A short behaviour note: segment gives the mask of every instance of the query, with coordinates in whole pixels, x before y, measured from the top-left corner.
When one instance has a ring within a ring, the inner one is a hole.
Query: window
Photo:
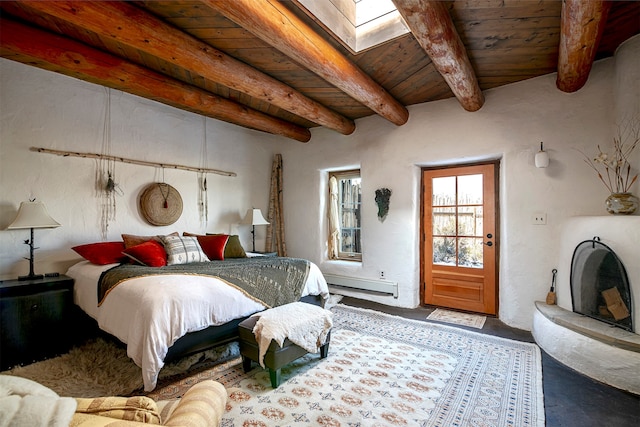
[[[337,40],[355,54],[388,41],[394,38],[407,34],[409,30],[402,17],[391,0],[333,0],[329,1],[307,0],[296,0],[301,10],[319,22],[335,36]]]
[[[329,206],[329,258],[356,261],[362,261],[361,248],[361,179],[359,170],[330,173],[329,178],[330,201]]]

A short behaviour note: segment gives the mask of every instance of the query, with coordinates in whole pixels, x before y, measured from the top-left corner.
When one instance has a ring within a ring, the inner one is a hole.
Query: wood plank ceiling
[[[412,32],[355,55],[294,1],[238,0],[151,1],[130,2],[50,1],[0,1],[0,53],[2,57],[117,89],[210,117],[304,142],[309,141],[311,127],[324,126],[347,136],[355,130],[355,120],[375,113],[400,126],[408,120],[407,106],[456,96],[464,109],[475,112],[484,104],[483,90],[558,71],[557,88],[566,92],[578,91],[586,82],[593,60],[610,57],[621,42],[640,32],[640,1],[564,0],[467,0],[459,1],[393,0]]]

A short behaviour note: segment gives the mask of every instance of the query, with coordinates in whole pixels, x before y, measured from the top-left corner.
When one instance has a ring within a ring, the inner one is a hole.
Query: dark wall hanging
[[[173,187],[165,183],[151,183],[141,193],[139,199],[139,205],[141,214],[149,224],[159,226],[165,226],[175,223],[181,215],[183,208],[183,204],[182,199],[178,191]]]
[[[388,214],[390,201],[390,197],[392,193],[391,189],[386,188],[376,189],[375,196],[375,201],[378,207],[378,219],[382,222],[385,220]]]

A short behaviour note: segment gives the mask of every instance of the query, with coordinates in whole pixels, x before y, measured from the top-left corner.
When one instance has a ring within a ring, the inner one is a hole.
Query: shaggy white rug
[[[8,375],[14,375],[33,380],[51,389],[61,396],[80,397],[127,396],[139,390],[142,395],[143,382],[140,368],[127,356],[125,348],[109,340],[97,338],[72,349],[67,353],[58,357],[15,368],[0,373]],[[168,379],[183,374],[198,364],[208,360],[212,364],[233,359],[239,359],[239,346],[236,342],[199,353],[168,364],[162,368],[159,377],[159,385]]]

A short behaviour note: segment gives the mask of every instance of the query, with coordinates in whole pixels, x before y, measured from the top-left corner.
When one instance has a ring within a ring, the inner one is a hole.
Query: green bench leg
[[[251,366],[252,360],[249,358],[243,355],[242,357],[243,371],[246,373],[250,371],[251,370]]]
[[[327,342],[321,346],[320,349],[320,356],[322,360],[328,356],[329,345],[329,342]]]
[[[276,388],[279,386],[281,378],[281,369],[278,369],[274,370],[270,368],[269,367],[269,371],[272,388]]]

